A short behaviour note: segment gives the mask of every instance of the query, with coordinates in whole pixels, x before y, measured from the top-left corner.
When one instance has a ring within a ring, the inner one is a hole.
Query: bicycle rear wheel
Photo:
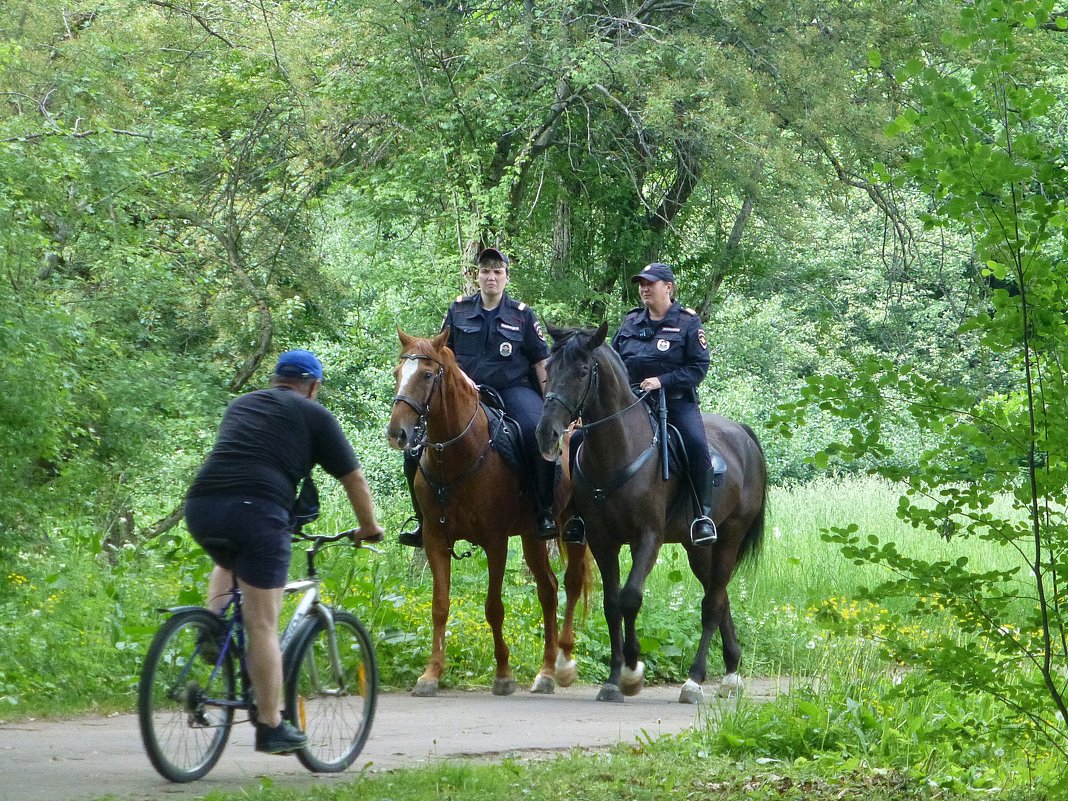
[[[326,622],[319,617],[304,623],[304,631],[287,655],[286,716],[307,734],[309,743],[295,754],[305,767],[314,772],[340,772],[350,766],[362,749],[369,734],[376,708],[378,677],[374,649],[366,630],[354,615],[342,610],[334,611],[334,626],[341,671],[336,673],[330,654],[330,637]]]
[[[227,742],[233,721],[235,707],[219,703],[233,704],[235,697],[235,674],[232,648],[221,659],[210,661],[200,652],[205,642],[217,643],[225,636],[226,628],[217,616],[206,610],[190,609],[176,614],[164,623],[154,638],[142,669],[139,688],[139,721],[142,740],[151,763],[162,776],[173,782],[189,782],[205,776],[217,762]]]

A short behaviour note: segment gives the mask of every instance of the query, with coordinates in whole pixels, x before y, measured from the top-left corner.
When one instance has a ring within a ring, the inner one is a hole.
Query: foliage
[[[1021,726],[1046,749],[1068,754],[1068,709],[1065,702],[1064,555],[1068,540],[1064,509],[1068,479],[1065,464],[1065,301],[1068,285],[1062,262],[1068,252],[1068,188],[1063,167],[1064,41],[1041,29],[1052,13],[1053,2],[993,2],[970,3],[944,37],[958,55],[945,63],[914,59],[900,71],[915,101],[890,128],[915,144],[898,175],[931,195],[927,227],[963,227],[972,235],[981,275],[991,288],[987,301],[972,309],[959,330],[976,338],[1009,378],[1008,384],[983,386],[950,380],[936,365],[913,359],[873,358],[856,363],[852,375],[814,377],[807,398],[851,423],[851,438],[829,446],[823,458],[874,458],[882,475],[910,484],[897,512],[901,518],[932,536],[984,539],[1009,554],[1001,568],[980,570],[965,557],[940,560],[921,559],[854,526],[834,527],[828,535],[849,559],[887,566],[896,577],[862,593],[868,599],[901,598],[909,607],[885,619],[885,649],[906,664],[927,666],[940,680],[964,693],[987,692],[1009,707],[1002,720],[1008,738],[1018,739]],[[932,446],[906,469],[895,461],[884,423],[895,414],[907,415]],[[955,624],[943,633],[918,639],[907,628],[932,613],[931,597]],[[1006,498],[1012,505],[1008,513],[997,506]]]

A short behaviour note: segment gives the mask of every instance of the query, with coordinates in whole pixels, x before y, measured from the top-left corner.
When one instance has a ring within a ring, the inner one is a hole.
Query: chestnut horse
[[[524,490],[520,477],[493,445],[493,438],[503,436],[503,428],[490,418],[480,403],[478,390],[457,364],[447,343],[448,329],[432,339],[413,337],[398,328],[402,351],[395,372],[395,397],[387,434],[391,447],[407,450],[422,447],[419,470],[415,479],[415,492],[423,513],[423,544],[433,580],[432,620],[433,638],[430,658],[412,693],[417,696],[435,696],[445,667],[445,634],[450,604],[451,561],[457,540],[467,540],[485,551],[488,564],[488,581],[484,615],[492,630],[496,668],[492,693],[506,696],[516,690],[503,631],[504,610],[502,591],[510,535],[520,535],[524,557],[534,579],[543,613],[544,637],[543,663],[530,692],[553,693],[556,683],[568,687],[577,675],[574,658],[574,614],[578,601],[587,597],[590,576],[584,545],[568,546],[565,578],[566,604],[563,630],[558,630],[558,582],[549,560],[548,543],[537,539],[534,492]]]
[[[723,484],[716,488],[714,510],[719,539],[712,545],[693,546],[688,535],[694,510],[681,471],[675,468],[667,481],[661,476],[661,451],[647,406],[632,392],[622,359],[604,342],[608,325],[602,324],[596,331],[547,327],[555,342],[547,367],[548,379],[543,412],[537,430],[539,447],[546,458],[555,458],[566,426],[581,416],[584,432],[570,481],[574,505],[584,519],[587,543],[602,574],[605,614],[611,645],[610,675],[599,692],[598,700],[620,701],[639,692],[645,681],[635,623],[641,604],[645,581],[664,543],[682,543],[692,571],[703,587],[700,643],[678,700],[692,704],[701,701],[711,635],[720,630],[726,674],[719,688],[723,695],[743,685],[737,671],[741,654],[730,609],[727,586],[739,561],[758,555],[763,538],[766,501],[766,465],[762,449],[752,429],[722,417],[703,415],[708,441],[724,457],[727,468]],[[631,546],[632,566],[624,586],[620,589],[619,553],[624,544]]]

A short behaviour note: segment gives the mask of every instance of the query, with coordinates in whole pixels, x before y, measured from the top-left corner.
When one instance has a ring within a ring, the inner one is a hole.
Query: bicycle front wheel
[[[337,665],[331,654],[329,629],[325,620],[316,617],[304,624],[304,631],[288,654],[286,690],[286,713],[290,720],[307,734],[309,743],[295,754],[305,767],[314,772],[340,772],[350,766],[362,749],[369,734],[376,708],[378,676],[374,650],[367,632],[355,616],[343,610],[334,611],[334,629],[337,647]]]
[[[205,776],[217,762],[227,742],[234,717],[235,673],[231,648],[219,658],[217,649],[209,657],[201,653],[206,642],[219,643],[226,631],[221,619],[206,610],[192,609],[173,615],[158,631],[150,647],[141,673],[139,689],[139,721],[142,740],[151,763],[162,776],[173,782],[189,782]]]

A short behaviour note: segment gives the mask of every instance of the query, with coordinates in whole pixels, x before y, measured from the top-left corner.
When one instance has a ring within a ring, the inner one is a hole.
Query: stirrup
[[[690,535],[691,543],[695,546],[701,546],[713,544],[718,540],[718,534],[716,526],[713,520],[707,516],[702,515],[693,520],[690,527]],[[699,537],[695,537],[695,529],[701,522],[707,522],[711,530],[711,534]]]
[[[397,540],[400,544],[415,548],[423,548],[422,531],[422,525],[421,521],[413,515],[406,520],[401,526],[405,528],[414,521],[417,526],[412,530],[403,530],[399,532]]]
[[[577,515],[573,515],[565,525],[562,541],[566,543],[579,544],[585,544],[586,540],[585,533],[585,524],[583,518]]]

